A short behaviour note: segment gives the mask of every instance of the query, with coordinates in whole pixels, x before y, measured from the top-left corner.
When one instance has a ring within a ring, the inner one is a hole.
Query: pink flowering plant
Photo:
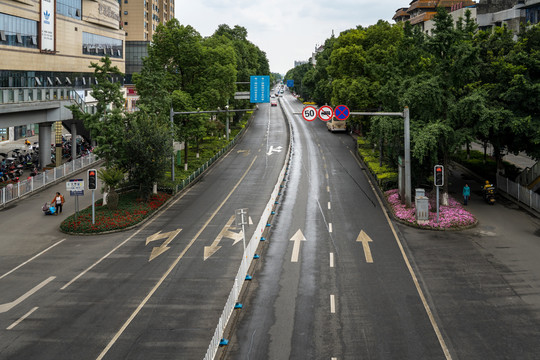
[[[428,205],[429,209],[428,222],[424,224],[418,224],[416,217],[416,210],[413,202],[410,208],[406,208],[405,204],[402,204],[399,198],[398,189],[394,189],[385,192],[387,200],[391,207],[396,218],[402,221],[421,228],[445,230],[458,229],[471,226],[477,224],[477,219],[469,212],[461,204],[451,197],[449,197],[449,206],[439,205],[439,222],[436,221],[436,210],[431,208],[431,203]]]

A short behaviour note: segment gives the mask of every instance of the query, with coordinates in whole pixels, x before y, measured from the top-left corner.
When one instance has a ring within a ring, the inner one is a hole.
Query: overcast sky
[[[248,30],[248,39],[267,54],[271,71],[284,74],[293,67],[295,60],[308,60],[317,45],[321,45],[332,35],[332,29],[337,37],[341,31],[354,28],[358,25],[366,26],[373,25],[380,19],[393,23],[392,18],[398,8],[408,6],[410,1],[401,0],[260,0],[175,0],[175,16],[182,25],[191,25],[203,36],[211,36],[219,24],[228,24],[231,28],[238,24]]]

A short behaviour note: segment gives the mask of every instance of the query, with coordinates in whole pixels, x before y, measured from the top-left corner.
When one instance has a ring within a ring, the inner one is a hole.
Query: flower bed
[[[160,208],[171,195],[160,192],[150,197],[149,201],[143,201],[137,198],[137,192],[133,191],[121,194],[120,193],[118,209],[114,210],[110,210],[105,206],[102,205],[102,200],[96,201],[95,212],[95,224],[92,224],[92,208],[91,206],[79,212],[76,220],[75,214],[70,216],[61,223],[60,228],[63,231],[69,233],[86,233],[90,234],[107,232],[124,229],[137,224]]]
[[[397,188],[385,192],[385,195],[391,207],[396,218],[404,222],[418,227],[427,229],[450,230],[455,230],[463,228],[467,228],[477,223],[477,219],[469,212],[461,204],[451,197],[449,197],[449,206],[439,205],[439,222],[436,222],[436,212],[431,212],[431,204],[428,205],[429,209],[429,221],[425,224],[419,224],[416,220],[416,210],[413,202],[411,208],[407,208],[400,201]]]

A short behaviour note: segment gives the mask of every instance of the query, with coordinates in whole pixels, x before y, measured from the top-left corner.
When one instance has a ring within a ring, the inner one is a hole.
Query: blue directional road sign
[[[334,116],[339,120],[346,120],[349,116],[350,112],[347,106],[343,105],[338,105],[334,110]]]
[[[286,84],[288,88],[294,87],[294,80],[287,80]]]
[[[250,103],[266,103],[270,102],[270,76],[250,76]]]

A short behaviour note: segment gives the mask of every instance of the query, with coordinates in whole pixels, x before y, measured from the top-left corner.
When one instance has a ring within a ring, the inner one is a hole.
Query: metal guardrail
[[[17,87],[15,88],[0,88],[0,105],[7,104],[16,104],[34,102],[66,100],[74,100],[74,92],[72,88],[64,87],[37,88],[35,87]]]
[[[517,200],[535,210],[540,212],[540,195],[524,186],[510,180],[498,174],[496,178],[498,190],[503,191]]]
[[[95,154],[89,154],[89,155],[81,157],[73,161],[66,163],[62,166],[51,169],[38,174],[34,177],[30,177],[17,183],[12,183],[1,189],[0,194],[0,205],[4,207],[10,202],[36,191],[45,186],[56,181],[67,177],[71,174],[79,170],[92,164],[98,160]]]
[[[96,105],[92,104],[90,105],[86,104],[79,94],[71,87],[53,87],[47,88],[25,87],[16,87],[14,88],[0,88],[0,105],[5,105],[22,104],[36,102],[41,102],[67,100],[71,100],[79,105],[82,111],[87,113],[94,114],[96,111]]]

